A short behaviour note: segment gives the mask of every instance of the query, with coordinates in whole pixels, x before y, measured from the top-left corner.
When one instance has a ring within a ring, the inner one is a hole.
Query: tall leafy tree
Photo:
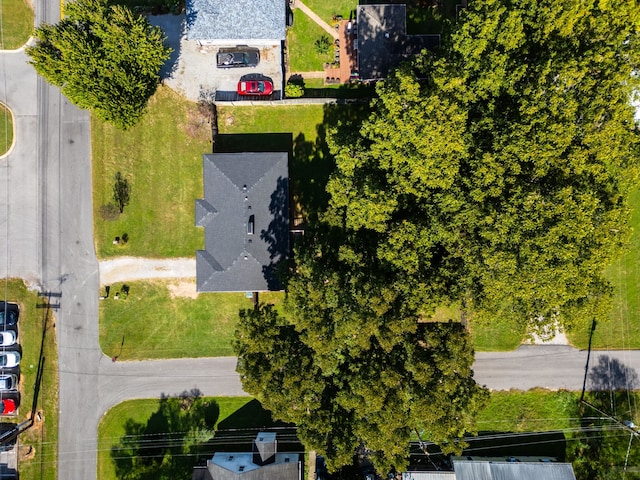
[[[459,324],[445,323],[422,324],[396,336],[393,345],[381,346],[375,338],[369,338],[370,345],[365,350],[345,348],[341,339],[321,338],[309,343],[309,338],[318,336],[319,331],[300,330],[268,305],[255,310],[243,312],[238,335],[239,372],[242,376],[244,389],[258,398],[278,419],[297,424],[299,437],[306,446],[325,455],[331,469],[351,464],[357,447],[362,442],[373,454],[372,459],[380,472],[406,468],[409,438],[415,428],[421,429],[429,439],[440,443],[445,451],[460,451],[463,446],[455,440],[473,429],[473,418],[485,400],[486,392],[474,383],[471,370],[473,355],[466,334]],[[326,345],[331,345],[338,360],[333,359],[331,369],[326,366]],[[348,336],[369,337],[367,329]],[[314,350],[321,344],[320,352]]]
[[[331,201],[319,224],[308,230],[296,251],[296,264],[287,283],[286,318],[265,307],[242,315],[237,346],[245,389],[258,396],[276,417],[297,423],[305,444],[326,453],[332,467],[348,463],[359,441],[374,452],[378,470],[404,466],[409,429],[422,428],[426,437],[455,452],[455,438],[475,429],[473,418],[487,394],[472,379],[473,354],[465,332],[454,324],[425,322],[437,306],[456,301],[480,317],[512,316],[534,329],[557,320],[567,327],[605,313],[611,292],[601,273],[627,240],[627,194],[637,177],[640,140],[629,103],[632,90],[638,87],[640,12],[636,1],[614,5],[594,0],[488,0],[472,4],[438,58],[425,55],[413,65],[401,68],[380,85],[372,114],[356,135],[333,135],[331,149],[338,165],[327,186]]]
[[[338,170],[328,184],[332,205],[327,219],[334,225],[375,237],[377,259],[413,279],[405,284],[424,304],[461,300],[481,316],[514,316],[534,329],[557,320],[569,328],[577,322],[606,314],[611,292],[601,273],[627,240],[628,191],[637,178],[639,136],[628,99],[638,85],[640,10],[636,1],[613,5],[607,2],[564,0],[473,1],[441,59],[424,58],[416,69],[403,68],[377,89],[380,95],[374,114],[362,127],[360,141],[334,145]]]
[[[37,72],[53,85],[59,86],[64,94],[78,107],[92,110],[98,117],[126,130],[136,123],[143,113],[148,100],[157,88],[160,68],[168,58],[171,50],[163,45],[164,35],[158,27],[152,27],[146,19],[121,5],[112,5],[106,0],[79,0],[65,5],[65,18],[55,25],[44,24],[35,29],[36,44],[26,49]]]

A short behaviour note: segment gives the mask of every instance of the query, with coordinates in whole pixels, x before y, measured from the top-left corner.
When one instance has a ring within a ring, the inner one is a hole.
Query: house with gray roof
[[[284,0],[186,0],[187,40],[197,40],[201,45],[230,45],[245,44],[257,46],[266,45],[276,45],[285,40],[286,20],[286,4]]]
[[[408,35],[406,27],[406,4],[374,4],[372,5],[358,5],[357,10],[357,39],[356,43],[358,72],[360,80],[377,80],[386,78],[390,70],[399,66],[402,62],[410,59],[424,50],[432,50],[438,48],[440,44],[440,35],[436,34],[428,35]]]
[[[206,466],[195,467],[192,476],[192,480],[298,480],[302,478],[302,463],[299,454],[294,453],[278,452],[276,433],[260,431],[253,442],[253,452],[216,452],[211,459],[207,461]]]
[[[202,292],[253,292],[283,290],[276,271],[280,263],[289,257],[289,207],[288,154],[284,152],[253,152],[249,153],[219,153],[205,154],[203,160],[204,198],[196,200],[195,211],[195,225],[205,228],[205,249],[196,252],[196,269],[197,291]]]

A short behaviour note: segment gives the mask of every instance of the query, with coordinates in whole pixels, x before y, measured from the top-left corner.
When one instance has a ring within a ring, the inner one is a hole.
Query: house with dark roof
[[[406,5],[400,4],[377,4],[373,5],[358,5],[357,10],[357,40],[355,44],[357,51],[357,63],[359,78],[363,80],[377,80],[386,78],[390,70],[399,66],[402,62],[410,59],[424,50],[432,50],[438,48],[440,44],[440,35],[407,35],[406,30]]]
[[[302,476],[302,463],[299,454],[278,452],[277,433],[260,431],[253,442],[253,452],[216,452],[205,466],[194,467],[192,480],[300,480]]]
[[[265,45],[278,45],[285,40],[286,20],[286,4],[284,0],[186,0],[186,14],[187,40],[197,40],[201,45],[230,45],[245,44],[258,46]]]
[[[195,211],[195,225],[205,228],[205,249],[196,252],[196,269],[197,291],[202,292],[253,292],[283,290],[276,274],[278,265],[289,257],[289,207],[288,154],[284,152],[252,152],[248,153],[219,153],[205,154],[203,160],[204,198],[196,200]]]

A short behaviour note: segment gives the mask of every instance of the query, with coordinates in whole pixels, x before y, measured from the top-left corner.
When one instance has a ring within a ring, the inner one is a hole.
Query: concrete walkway
[[[330,35],[335,39],[338,39],[338,31],[330,26],[301,1],[297,0],[294,8],[298,8],[304,13],[311,19],[321,27]]]
[[[196,262],[194,258],[159,259],[136,257],[118,257],[112,259],[100,261],[100,285],[109,285],[113,283],[138,280],[166,278],[196,278]]]
[[[293,75],[299,75],[303,77],[305,79],[315,78],[319,78],[324,79],[326,75],[324,71],[313,71],[309,72],[290,72],[290,76]]]

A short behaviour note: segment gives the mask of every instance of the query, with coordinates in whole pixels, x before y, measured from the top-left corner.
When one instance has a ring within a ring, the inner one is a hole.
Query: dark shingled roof
[[[275,275],[276,265],[289,256],[288,153],[216,153],[204,155],[204,199],[196,200],[195,213],[195,224],[205,228],[205,250],[196,251],[197,291],[257,291],[282,290],[281,286]],[[248,233],[249,223],[253,224],[253,233]]]
[[[273,40],[281,41],[285,39],[286,21],[286,0],[186,0],[187,36],[189,40]]]
[[[359,78],[363,80],[373,80],[386,78],[390,70],[425,49],[434,49],[440,47],[440,35],[406,35],[406,5],[377,4],[379,5],[359,5],[357,11],[357,22],[358,68]]]

